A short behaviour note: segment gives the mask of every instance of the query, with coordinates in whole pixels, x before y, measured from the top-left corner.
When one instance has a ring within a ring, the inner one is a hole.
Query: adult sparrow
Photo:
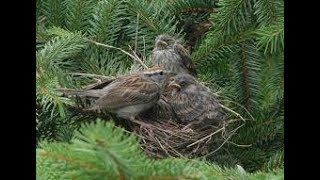
[[[168,86],[170,93],[168,99],[167,97],[169,103],[173,109],[178,119],[183,122],[188,123],[192,122],[192,124],[209,124],[219,126],[224,120],[224,114],[221,107],[214,94],[210,90],[209,88],[201,84],[192,76],[188,74],[179,74],[175,76],[170,78],[170,82]]]
[[[180,44],[171,36],[166,34],[162,34],[162,35],[157,36],[155,40],[155,48],[153,49],[152,56],[152,61],[154,65],[161,66],[167,70],[177,74],[182,73],[187,73],[196,76],[197,74],[195,66],[191,59],[191,58],[187,50]]]
[[[93,105],[85,110],[89,111],[98,110],[102,110],[104,109],[112,113],[118,114],[117,116],[125,119],[134,120],[136,116],[150,108],[157,103],[160,98],[162,92],[165,84],[168,79],[168,72],[159,67],[156,67],[137,73],[117,78],[105,87],[101,89],[92,89],[83,91],[79,91],[74,93],[66,93],[70,95],[74,95],[94,97],[98,98]]]

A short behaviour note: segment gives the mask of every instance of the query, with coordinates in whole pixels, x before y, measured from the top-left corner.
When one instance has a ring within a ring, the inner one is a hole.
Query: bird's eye
[[[179,84],[182,86],[183,86],[187,83],[184,81],[183,81]]]
[[[170,78],[170,81],[174,81],[174,78]]]
[[[160,75],[163,75],[163,71],[160,71]]]

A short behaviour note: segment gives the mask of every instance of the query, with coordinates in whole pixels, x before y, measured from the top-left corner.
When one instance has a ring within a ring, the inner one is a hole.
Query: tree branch
[[[141,60],[137,55],[133,55],[126,51],[120,48],[115,47],[110,45],[103,44],[86,38],[84,39],[96,45],[105,47],[110,48],[116,49],[121,51],[122,52],[126,54],[134,60],[140,64],[146,69],[148,69],[148,68]]]

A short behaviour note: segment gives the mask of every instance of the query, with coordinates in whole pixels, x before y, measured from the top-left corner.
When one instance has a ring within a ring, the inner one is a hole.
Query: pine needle
[[[100,43],[86,38],[86,40],[96,45],[105,47],[110,48],[116,49],[119,50],[127,55],[140,64],[146,69],[148,69],[148,68],[136,54],[133,55],[126,51],[120,48],[105,44]]]

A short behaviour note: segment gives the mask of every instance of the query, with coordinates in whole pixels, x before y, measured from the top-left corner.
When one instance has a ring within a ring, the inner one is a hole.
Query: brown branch
[[[191,8],[186,8],[179,11],[177,11],[175,12],[176,16],[177,14],[186,13],[214,13],[218,12],[216,8],[212,8],[198,7],[189,7]]]
[[[246,97],[245,98],[245,107],[249,112],[250,110],[250,101],[251,95],[250,84],[248,75],[247,60],[248,58],[246,52],[245,41],[243,40],[243,36],[241,33],[241,36],[240,36],[242,40],[240,41],[241,53],[241,60],[242,70],[245,86]]]
[[[274,1],[268,0],[267,1],[267,7],[269,11],[270,13],[271,11],[271,20],[272,22],[275,21],[277,16],[275,15],[273,9],[275,9],[273,2]]]
[[[141,60],[141,59],[136,56],[135,56],[124,50],[120,48],[115,47],[110,45],[100,43],[89,39],[84,39],[96,45],[105,47],[110,48],[116,49],[119,50],[130,57],[134,60],[138,62],[140,64],[146,69],[148,69],[148,68]]]
[[[148,68],[139,57],[136,52],[136,50],[135,52],[129,44],[129,49],[132,51],[133,55],[134,56],[136,61],[146,69],[148,69]]]
[[[226,143],[227,143],[230,138],[234,135],[236,131],[244,125],[243,123],[242,125],[241,125],[235,129],[231,131],[230,135],[229,135],[219,147],[213,151],[203,156],[206,157],[208,156],[211,155],[216,152],[220,149],[221,149],[222,146]]]
[[[208,138],[219,132],[225,128],[223,127],[218,130],[204,137],[193,143],[188,145],[187,147],[190,147]]]

